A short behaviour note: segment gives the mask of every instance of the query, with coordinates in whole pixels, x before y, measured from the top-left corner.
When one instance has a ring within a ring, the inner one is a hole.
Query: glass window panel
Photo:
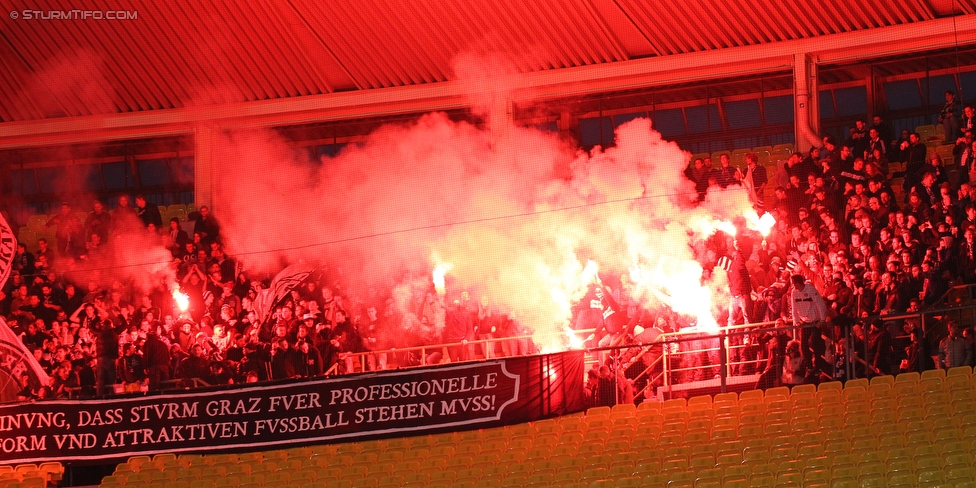
[[[624,114],[616,115],[612,116],[613,127],[618,127],[623,124],[632,120],[643,117],[647,117],[647,112],[635,112],[633,113]]]
[[[601,143],[600,134],[600,118],[580,118],[579,123],[581,144],[585,147],[592,147]]]
[[[765,120],[765,124],[790,124],[794,123],[794,104],[792,95],[782,95],[784,96],[767,97],[763,98],[763,104]]]
[[[36,171],[38,182],[42,182],[38,189],[41,194],[55,193],[59,190],[55,186],[63,179],[64,173],[64,168],[51,167],[53,168],[38,168]]]
[[[821,90],[819,93],[819,110],[821,119],[829,119],[837,116],[834,109],[834,102],[833,93],[829,90]]]
[[[976,71],[967,71],[969,72],[960,73],[959,76],[960,91],[962,96],[958,97],[964,100],[968,97],[971,99],[973,94],[976,94]]]
[[[679,136],[687,134],[685,126],[684,114],[681,109],[669,109],[667,110],[661,110],[653,112],[652,117],[652,127],[661,133],[663,137],[667,138]]]
[[[603,147],[609,147],[615,145],[615,135],[611,117],[607,116],[601,118],[602,133],[603,141]]]
[[[917,78],[908,80],[896,81],[884,83],[885,96],[889,110],[895,110],[917,108],[922,106]]]
[[[170,179],[168,165],[166,159],[154,159],[152,160],[140,160],[138,163],[140,182],[143,186],[149,186],[166,185],[170,183]]]
[[[147,205],[154,205],[159,206],[161,205],[166,206],[170,204],[166,202],[166,194],[162,193],[155,193],[151,194],[145,194]]]
[[[734,101],[725,103],[725,112],[730,129],[740,129],[760,126],[762,122],[760,115],[758,98],[748,100]]]
[[[117,190],[126,188],[129,178],[128,164],[125,162],[112,162],[110,163],[104,163],[100,165],[101,167],[104,182],[106,190]]]
[[[193,184],[194,180],[194,158],[187,155],[186,157],[174,158],[170,160],[172,168],[172,173],[177,184],[185,185],[186,184]]]
[[[957,94],[957,100],[959,100],[958,93],[955,83],[955,79],[953,75],[947,74],[948,75],[932,76],[927,79],[920,79],[923,89],[927,81],[929,92],[929,104],[941,105],[945,103],[945,91],[951,91]]]
[[[795,134],[792,132],[785,132],[787,133],[772,134],[767,136],[769,140],[769,144],[774,146],[778,144],[795,144]]]
[[[895,119],[892,122],[892,126],[895,132],[894,137],[896,138],[900,137],[901,131],[906,129],[910,132],[914,132],[918,126],[930,123],[928,116],[914,116],[916,117],[911,117]]]
[[[738,138],[733,140],[733,144],[736,149],[750,149],[754,147],[759,146],[759,137],[755,136]]]
[[[100,191],[104,189],[104,185],[102,179],[101,170],[100,166],[96,164],[91,164],[79,169],[80,175],[84,177],[85,185],[85,189],[91,191]]]
[[[865,117],[867,112],[867,94],[866,87],[862,86],[843,88],[834,90],[834,95],[836,100],[838,116],[848,117],[853,116]]]
[[[718,115],[718,109],[716,104],[709,104],[707,105],[689,107],[685,108],[685,113],[688,123],[689,133],[695,134],[718,130],[722,127]]]
[[[22,170],[11,170],[11,183],[12,191],[14,195],[23,195],[25,186],[24,182],[26,171]]]

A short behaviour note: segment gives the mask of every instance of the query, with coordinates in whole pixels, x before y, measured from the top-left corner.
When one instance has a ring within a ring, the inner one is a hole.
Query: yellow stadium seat
[[[578,481],[581,475],[581,469],[577,467],[567,468],[560,471],[554,476],[553,480],[553,484],[557,485],[561,483]]]
[[[830,488],[858,488],[861,486],[856,478],[852,477],[841,477],[839,478],[834,478],[830,480]]]
[[[910,372],[906,373],[902,373],[896,376],[896,383],[908,382],[913,383],[918,383],[920,380],[920,374],[916,372]]]
[[[632,417],[636,412],[637,406],[632,403],[626,403],[622,404],[618,404],[611,407],[611,416],[615,414],[626,414]]]
[[[843,386],[840,382],[821,382],[817,387],[817,392],[830,391],[838,391],[842,390]]]
[[[884,375],[880,376],[876,376],[871,378],[869,383],[872,385],[880,384],[893,385],[895,381],[895,377],[890,375]]]
[[[601,415],[606,415],[608,418],[612,411],[611,407],[607,406],[598,406],[594,407],[590,407],[586,412],[586,418],[589,419],[594,416]]]
[[[618,488],[636,488],[644,486],[644,482],[642,478],[634,476],[625,477],[617,478],[615,482]]]
[[[760,474],[754,474],[749,478],[749,482],[747,486],[758,487],[771,487],[776,486],[776,479],[774,475],[766,473]]]
[[[817,389],[816,385],[810,384],[804,384],[802,385],[797,385],[792,387],[791,391],[791,395],[795,395],[799,393],[808,394],[814,395],[816,393]]]
[[[803,482],[803,473],[796,471],[785,471],[777,474],[776,479],[777,483],[782,484],[788,484],[801,485]]]
[[[955,376],[960,376],[971,377],[973,372],[973,368],[966,366],[960,366],[958,367],[954,367],[949,369],[946,373],[947,378]]]
[[[637,412],[655,412],[660,413],[662,403],[657,401],[645,401],[637,405]]]
[[[844,390],[846,390],[859,387],[865,389],[869,386],[868,380],[864,378],[859,378],[855,379],[847,380],[844,385]]]
[[[713,404],[726,403],[738,404],[738,395],[734,393],[720,393],[715,395],[712,401]]]
[[[949,464],[947,458],[947,463],[945,467],[945,473],[947,478],[959,478],[976,479],[976,470],[970,464],[971,460],[964,463],[957,463]]]
[[[859,485],[863,488],[884,488],[886,485],[886,480],[882,475],[878,474],[862,474],[858,478]]]

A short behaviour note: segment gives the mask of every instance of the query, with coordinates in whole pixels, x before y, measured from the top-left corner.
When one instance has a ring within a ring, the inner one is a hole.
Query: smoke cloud
[[[271,131],[230,133],[220,141],[217,153],[227,162],[217,189],[221,204],[217,213],[230,252],[242,259],[248,269],[271,271],[298,259],[330,262],[342,268],[345,282],[361,289],[379,283],[398,282],[404,269],[429,278],[434,265],[449,263],[448,296],[468,289],[474,297],[486,296],[497,309],[508,312],[535,331],[536,343],[545,348],[559,348],[571,314],[569,305],[586,291],[579,278],[588,259],[599,263],[602,276],[627,274],[639,283],[634,297],[648,304],[666,303],[678,311],[713,323],[724,287],[724,274],[704,284],[693,246],[713,232],[715,223],[753,211],[744,190],[715,191],[698,205],[693,184],[681,176],[690,155],[672,142],[664,141],[648,119],[637,119],[617,128],[615,147],[584,152],[559,140],[558,135],[510,125],[501,128],[496,116],[485,130],[434,112],[412,123],[385,126],[318,168]],[[498,100],[491,93],[480,100]],[[485,73],[468,66],[466,72]]]

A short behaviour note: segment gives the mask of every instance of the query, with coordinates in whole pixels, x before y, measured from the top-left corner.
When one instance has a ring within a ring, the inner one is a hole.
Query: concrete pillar
[[[194,197],[197,208],[203,205],[209,206],[213,211],[217,211],[215,195],[215,174],[217,163],[214,156],[214,147],[216,140],[217,129],[214,124],[207,122],[199,122],[194,129]]]

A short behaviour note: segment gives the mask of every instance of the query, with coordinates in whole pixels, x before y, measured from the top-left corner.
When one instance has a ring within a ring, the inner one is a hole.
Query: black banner
[[[0,406],[0,463],[121,459],[132,455],[168,452],[213,452],[219,450],[244,450],[429,433],[448,430],[465,430],[519,423],[583,410],[583,352],[570,352],[447,366],[351,376],[287,384],[236,387],[180,394],[83,401],[56,401]]]

